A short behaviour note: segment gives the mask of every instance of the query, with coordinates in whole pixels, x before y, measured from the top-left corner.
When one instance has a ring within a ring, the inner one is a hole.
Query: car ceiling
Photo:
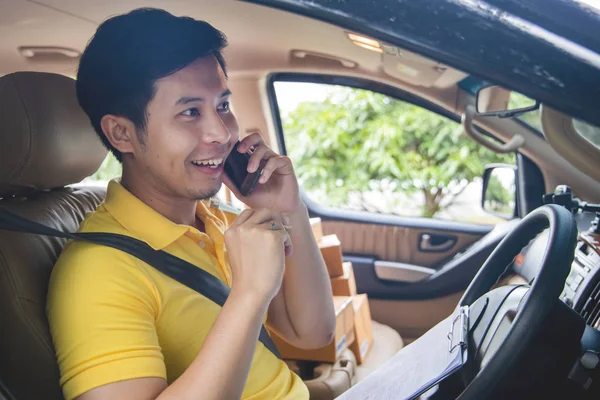
[[[463,78],[465,74],[409,52],[393,49],[394,55],[376,53],[356,46],[348,38],[344,30],[329,24],[286,12],[248,3],[229,0],[179,0],[175,1],[137,0],[124,1],[118,0],[95,1],[69,0],[10,0],[0,2],[0,75],[23,70],[54,72],[72,76],[76,73],[77,59],[59,55],[43,55],[35,59],[27,59],[19,51],[20,46],[43,47],[59,47],[82,51],[99,24],[105,19],[139,7],[152,7],[163,8],[177,15],[184,15],[206,20],[228,35],[230,45],[225,52],[231,74],[254,74],[272,70],[334,69],[339,68],[368,75],[379,76],[411,86],[430,87],[443,89],[454,85]],[[302,59],[290,56],[294,50],[309,51],[309,56]],[[342,67],[337,58],[357,63],[354,68]],[[407,72],[404,76],[396,64],[401,61]],[[313,53],[317,55],[322,54],[335,59],[331,60],[319,56],[311,57]]]
[[[397,55],[382,54],[363,49],[350,41],[344,29],[327,23],[265,6],[233,0],[48,0],[0,0],[0,76],[15,71],[43,71],[75,76],[78,59],[61,56],[43,56],[32,59],[24,57],[19,51],[20,46],[43,47],[61,47],[82,52],[99,24],[107,18],[141,7],[153,7],[166,9],[176,15],[184,15],[208,21],[227,35],[230,44],[225,51],[231,84],[235,84],[236,97],[245,107],[236,110],[240,120],[253,129],[258,128],[273,134],[269,124],[264,94],[256,91],[256,83],[272,72],[292,72],[348,75],[380,82],[413,93],[458,115],[462,114],[469,96],[456,86],[467,74],[405,50],[392,49]],[[562,171],[575,188],[580,186],[582,195],[589,189],[589,198],[595,197],[597,183],[575,171],[570,165],[564,164],[551,174],[545,172],[546,182],[552,184],[550,177]],[[513,121],[490,121],[482,127],[503,140],[508,140],[516,131],[525,136],[536,136]],[[551,151],[543,139],[532,137],[523,152],[543,166],[548,156],[538,157],[538,153]],[[309,55],[303,59],[291,56],[298,50]],[[350,61],[351,68],[342,64],[340,60]],[[261,97],[262,106],[256,100]],[[401,70],[410,73],[402,75]]]

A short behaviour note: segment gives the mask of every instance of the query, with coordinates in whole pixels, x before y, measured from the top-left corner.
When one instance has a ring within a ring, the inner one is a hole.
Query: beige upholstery
[[[95,209],[104,198],[104,188],[64,188],[65,185],[78,182],[98,169],[106,152],[76,101],[73,79],[51,74],[31,73],[17,73],[0,78],[0,206],[54,228],[67,231],[75,231],[86,213]],[[62,394],[59,385],[59,374],[45,313],[47,286],[52,268],[65,242],[61,239],[0,230],[0,380],[17,399],[62,399]]]
[[[456,245],[444,252],[424,252],[418,251],[420,234],[424,233],[435,234],[448,234],[444,232],[430,229],[425,230],[416,228],[341,221],[322,221],[324,235],[336,234],[342,244],[344,251],[349,254],[367,254],[375,256],[382,260],[410,263],[422,266],[431,267],[455,254],[456,250],[464,248],[481,238],[479,235],[453,233],[457,238]]]
[[[315,378],[304,381],[309,390],[311,400],[332,400],[346,391],[356,382],[356,359],[353,353],[347,349],[341,355],[335,364],[331,364],[323,363],[318,365],[314,370]]]
[[[63,239],[34,235],[9,232],[0,230],[0,378],[13,394],[19,399],[62,399],[59,383],[59,375],[45,313],[45,306],[48,280],[53,266],[65,243]],[[54,228],[69,231],[75,231],[86,213],[95,209],[104,197],[104,189],[62,189],[42,194],[31,199],[20,199],[1,200],[0,205],[28,218]]]
[[[335,364],[319,363],[314,369],[314,377],[304,380],[309,390],[311,400],[332,400],[343,393],[355,384],[363,379],[395,355],[403,346],[403,342],[399,334],[388,326],[372,321],[372,329],[374,341],[364,363],[359,366],[353,353],[349,350],[345,350]],[[289,367],[302,376],[297,364],[293,362],[288,362]]]
[[[372,324],[372,330],[374,339],[373,344],[363,364],[357,367],[356,372],[356,381],[360,382],[368,375],[380,366],[386,362],[399,351],[403,348],[404,344],[402,339],[399,333],[389,326],[373,321]]]
[[[75,93],[75,81],[64,76],[44,73],[22,72],[8,75],[0,78],[0,197],[62,187],[68,184],[75,183],[94,173],[107,155],[107,151],[93,130],[88,118],[79,107]]]

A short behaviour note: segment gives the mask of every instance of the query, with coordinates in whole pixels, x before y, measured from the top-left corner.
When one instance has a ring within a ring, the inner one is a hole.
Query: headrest
[[[18,72],[0,78],[0,197],[22,194],[56,188],[79,182],[97,171],[108,152],[95,132],[87,116],[80,107],[76,98],[75,83],[73,79],[58,74],[28,72]]]

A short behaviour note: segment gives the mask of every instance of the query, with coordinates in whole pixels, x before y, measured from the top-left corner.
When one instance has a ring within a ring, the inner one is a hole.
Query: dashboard
[[[562,301],[581,315],[588,325],[600,330],[600,235],[580,232],[575,251],[574,259],[562,293],[560,297]],[[515,259],[512,266],[513,271],[531,283],[537,275],[544,249],[548,243],[548,232],[544,231],[528,244]]]

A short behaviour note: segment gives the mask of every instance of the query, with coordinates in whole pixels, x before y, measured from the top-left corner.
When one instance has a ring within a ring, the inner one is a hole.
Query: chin
[[[201,200],[208,199],[215,196],[219,191],[221,187],[221,185],[210,188],[206,188],[194,190],[192,191],[192,195],[195,200]]]

